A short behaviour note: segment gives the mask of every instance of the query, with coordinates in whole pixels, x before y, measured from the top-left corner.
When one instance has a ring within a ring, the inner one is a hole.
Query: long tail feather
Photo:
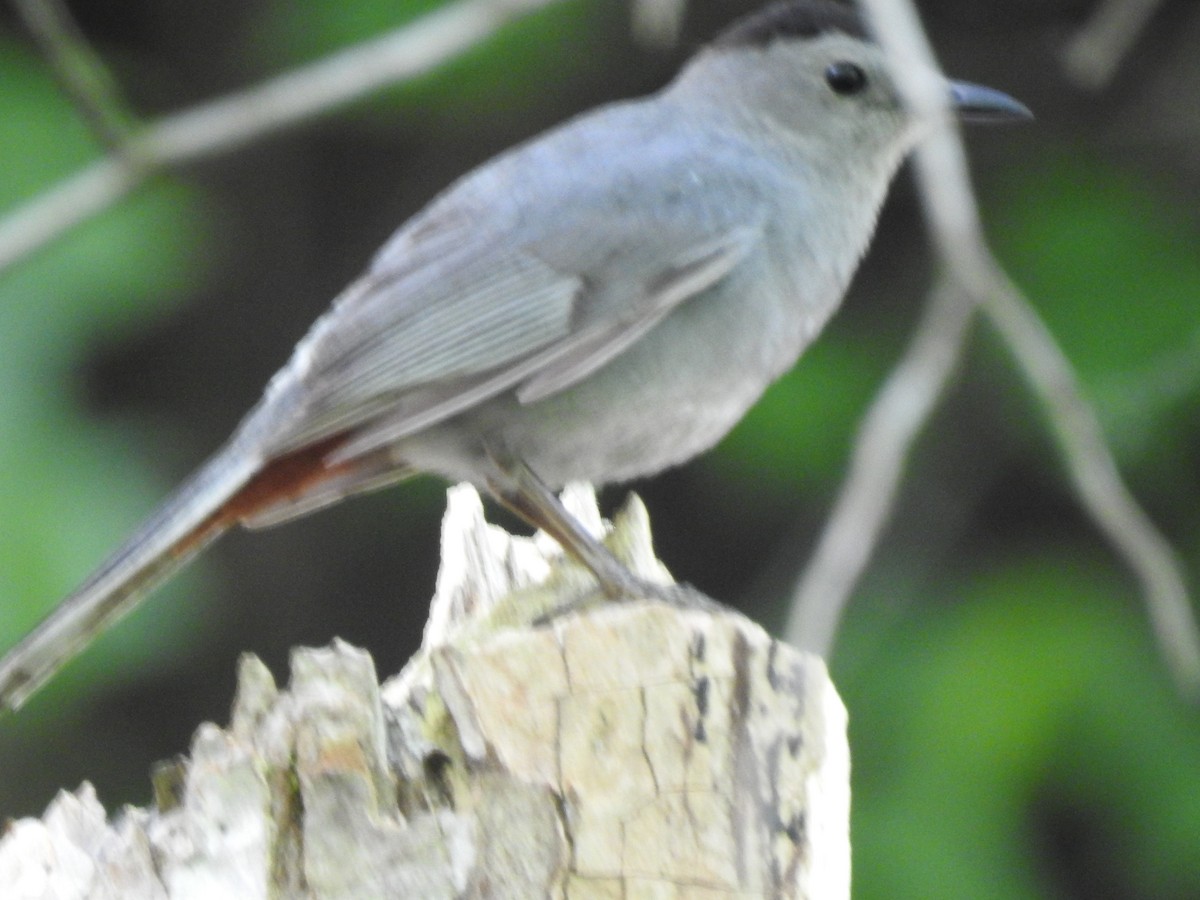
[[[260,462],[234,445],[216,455],[177,490],[118,550],[111,555],[88,579],[0,661],[0,709],[18,709],[29,696],[111,622],[131,610],[147,593],[177,570],[236,521],[220,512],[257,473]]]

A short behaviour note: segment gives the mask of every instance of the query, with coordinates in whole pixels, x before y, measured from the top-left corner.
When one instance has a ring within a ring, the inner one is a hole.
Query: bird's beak
[[[972,123],[1001,123],[1027,121],[1033,119],[1033,114],[1026,106],[1010,96],[997,90],[968,82],[954,81],[950,83],[951,96],[950,107],[960,121]]]

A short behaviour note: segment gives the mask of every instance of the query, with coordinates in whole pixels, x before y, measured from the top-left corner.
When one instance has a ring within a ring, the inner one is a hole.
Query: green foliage
[[[1179,427],[1200,402],[1200,322],[1196,304],[1200,293],[1200,228],[1192,211],[1172,196],[1168,187],[1078,152],[1068,160],[1054,154],[1010,177],[1006,227],[996,229],[1000,247],[1014,266],[1093,395],[1114,446],[1125,461],[1162,473],[1164,454],[1182,459],[1186,452],[1174,444],[1188,436]]]
[[[1108,825],[1107,843],[1100,849],[1115,896],[1182,897],[1180,886],[1200,884],[1194,839],[1200,828],[1200,720],[1185,716],[1154,657],[1145,625],[1109,566],[1065,561],[1080,552],[1066,541],[1008,557],[962,584],[945,586],[946,596],[956,598],[932,614],[916,608],[887,624],[881,640],[879,613],[865,608],[850,622],[840,658],[859,660],[854,671],[834,672],[853,713],[851,735],[855,753],[856,897],[1035,898],[1061,895],[1038,874],[1048,865],[1049,811]]]

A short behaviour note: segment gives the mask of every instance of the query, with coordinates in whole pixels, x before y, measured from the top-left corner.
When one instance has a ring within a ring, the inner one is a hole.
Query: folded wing
[[[266,454],[282,454],[335,434],[348,435],[330,459],[336,463],[367,454],[512,389],[521,403],[533,403],[569,388],[618,356],[681,304],[723,279],[760,242],[763,217],[761,209],[736,211],[720,203],[720,181],[709,178],[718,190],[699,204],[614,204],[612,188],[568,178],[565,185],[543,185],[540,199],[537,185],[522,185],[507,191],[469,181],[448,193],[393,238],[364,277],[350,287],[314,327],[268,394],[267,405],[275,408]],[[684,172],[694,183],[696,168],[674,165],[659,179],[644,167],[635,171],[647,190],[670,191],[673,173]],[[626,182],[620,190],[634,196],[641,186]],[[646,208],[662,213],[647,220]]]

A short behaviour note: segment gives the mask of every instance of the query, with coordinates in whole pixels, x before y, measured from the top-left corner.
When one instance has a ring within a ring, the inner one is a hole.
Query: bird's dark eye
[[[849,95],[857,93],[864,89],[867,84],[867,77],[862,68],[852,62],[840,61],[831,64],[825,71],[825,79],[830,88],[839,95]]]

